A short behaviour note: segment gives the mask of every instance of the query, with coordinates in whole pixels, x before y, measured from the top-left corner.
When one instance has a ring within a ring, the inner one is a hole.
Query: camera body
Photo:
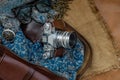
[[[44,45],[43,50],[44,48],[44,52],[43,57],[45,59],[55,57],[55,53],[54,55],[55,50],[62,47],[66,49],[66,48],[70,48],[69,49],[74,47],[77,41],[77,37],[76,33],[71,31],[72,32],[64,31],[56,30],[55,27],[53,27],[52,23],[48,22],[47,21],[44,25],[43,35],[42,38],[42,42]]]

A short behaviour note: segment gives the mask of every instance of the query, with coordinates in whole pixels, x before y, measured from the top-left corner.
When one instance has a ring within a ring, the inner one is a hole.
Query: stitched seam
[[[30,78],[28,79],[31,80],[32,77],[36,71],[34,70]]]
[[[24,80],[30,80],[33,75],[35,71],[34,69],[30,68],[30,69],[26,74],[23,79]]]
[[[0,63],[1,65],[6,55],[4,53],[0,61]]]

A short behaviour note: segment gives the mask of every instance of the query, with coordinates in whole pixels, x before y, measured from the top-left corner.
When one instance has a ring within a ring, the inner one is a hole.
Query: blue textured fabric
[[[7,14],[12,14],[11,9],[17,6],[24,4],[24,3],[32,1],[33,0],[3,0],[1,1],[0,2],[0,14],[4,14],[2,13]]]
[[[6,15],[14,16],[13,12],[10,10],[12,9],[23,4],[27,3],[31,1],[34,1],[32,0],[16,0],[18,1],[14,0],[4,0],[0,1],[0,18],[1,16],[1,15],[5,14],[3,15],[7,14]],[[38,7],[42,10],[47,9],[49,9],[49,11],[50,12],[46,13],[37,14],[37,17],[35,18],[39,18],[38,19],[41,23],[45,23],[47,20],[49,14],[52,19],[56,13],[55,12],[51,7],[44,8]],[[51,5],[50,0],[40,0],[40,1],[45,3]],[[26,9],[25,11],[27,11]],[[43,6],[42,5],[42,7],[43,7]]]
[[[75,80],[76,76],[76,73],[83,63],[84,57],[84,47],[82,43],[78,40],[78,41],[74,49],[69,49],[65,50],[67,51],[65,56],[61,57],[51,58],[53,59],[48,59],[46,60],[42,59],[42,55],[44,52],[42,47],[40,43],[38,42],[34,43],[33,44],[30,40],[26,39],[22,31],[21,30],[16,33],[16,38],[15,36],[14,42],[8,42],[3,39],[3,45],[4,45],[14,52],[20,57],[34,64],[37,64],[43,66],[47,68],[53,72],[61,76],[63,76],[67,78],[69,79],[67,80]],[[1,36],[3,28],[1,26],[0,29],[0,37],[3,37]]]

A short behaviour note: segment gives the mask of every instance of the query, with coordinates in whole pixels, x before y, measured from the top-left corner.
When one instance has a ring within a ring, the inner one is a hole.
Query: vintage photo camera
[[[70,32],[66,31],[56,30],[55,27],[52,26],[52,23],[48,22],[47,21],[44,25],[44,29],[42,38],[42,42],[44,45],[44,49],[43,47],[44,51],[43,58],[46,59],[51,58],[55,56],[54,53],[54,51],[58,48],[62,47],[66,49],[67,48],[69,48],[70,49],[74,47],[77,41],[77,37],[76,33],[72,31]]]

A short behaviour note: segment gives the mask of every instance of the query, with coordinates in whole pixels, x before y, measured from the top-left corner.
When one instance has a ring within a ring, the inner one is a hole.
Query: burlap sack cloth
[[[74,30],[75,29],[81,34],[85,37],[90,44],[92,48],[93,54],[93,60],[92,64],[83,76],[82,78],[86,80],[86,79],[90,80],[88,79],[96,74],[99,74],[110,70],[115,69],[119,67],[119,64],[116,54],[115,54],[116,52],[113,45],[112,40],[105,25],[104,24],[98,12],[95,8],[95,6],[96,5],[92,4],[92,0],[73,0],[73,1],[70,5],[70,9],[67,14],[69,15],[65,16],[64,20],[69,23],[69,24],[73,26]]]
[[[94,0],[95,3],[97,8],[99,11],[99,12],[104,20],[104,22],[108,25],[107,28],[109,32],[112,37],[114,46],[117,52],[117,55],[120,59],[120,0]]]

